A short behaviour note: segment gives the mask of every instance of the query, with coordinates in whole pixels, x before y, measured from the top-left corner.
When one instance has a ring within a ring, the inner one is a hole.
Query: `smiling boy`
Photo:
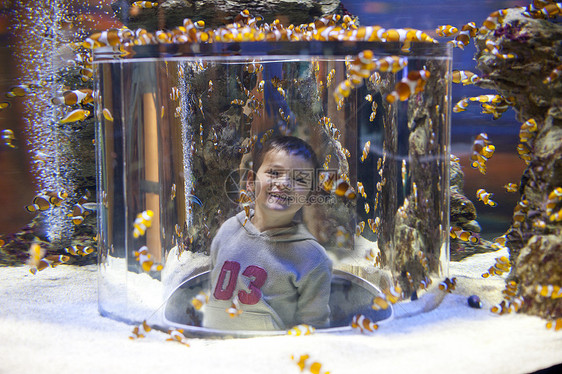
[[[310,145],[296,137],[284,136],[271,139],[255,154],[253,168],[248,177],[247,190],[254,195],[254,207],[247,222],[245,212],[241,212],[228,220],[220,228],[211,245],[211,291],[210,300],[206,307],[203,322],[204,327],[223,330],[283,330],[299,324],[307,324],[317,327],[328,327],[330,313],[329,304],[332,264],[324,249],[308,231],[303,224],[295,222],[295,215],[306,204],[314,186],[312,182],[319,166],[316,156]]]

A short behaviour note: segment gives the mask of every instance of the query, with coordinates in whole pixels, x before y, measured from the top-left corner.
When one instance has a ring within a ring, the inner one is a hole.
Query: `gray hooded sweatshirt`
[[[226,221],[218,231],[211,245],[211,259],[212,263],[210,299],[204,310],[203,327],[222,330],[284,330],[299,324],[307,324],[317,327],[328,327],[330,313],[329,304],[332,264],[324,249],[308,231],[304,225],[296,223],[289,227],[269,230],[261,232],[248,220],[244,226],[245,213],[241,212]],[[241,313],[232,318],[226,310],[231,307],[233,300],[238,301]]]

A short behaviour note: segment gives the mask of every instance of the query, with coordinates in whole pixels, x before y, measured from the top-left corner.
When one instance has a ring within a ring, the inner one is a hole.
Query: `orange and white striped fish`
[[[389,308],[390,304],[391,304],[389,300],[388,301],[385,293],[377,295],[373,300],[373,303],[371,307],[372,309],[377,310],[385,310]]]
[[[478,29],[475,22],[469,22],[461,27],[461,30],[455,38],[456,39],[447,43],[453,44],[456,47],[463,49],[467,45],[469,44],[471,37],[475,37],[478,33]]]
[[[502,257],[495,258],[496,263],[489,268],[487,272],[480,275],[484,278],[488,278],[489,276],[493,276],[495,275],[500,276],[510,271],[511,265],[509,258],[505,256],[500,256]]]
[[[543,80],[544,85],[545,84],[549,84],[558,79],[562,74],[562,63],[552,70],[548,77]]]
[[[517,57],[517,55],[513,53],[509,53],[505,54],[500,53],[498,43],[492,40],[489,39],[485,41],[485,46],[486,50],[490,52],[493,55],[501,59],[512,59]]]
[[[129,338],[130,339],[132,340],[140,338],[145,338],[145,337],[152,329],[150,325],[149,326],[146,320],[143,320],[142,323],[134,327]]]
[[[505,300],[510,300],[516,297],[518,290],[518,286],[517,282],[513,281],[508,281],[510,282],[507,282],[505,287],[503,291],[502,289],[502,295],[503,293]]]
[[[361,162],[364,162],[368,156],[368,155],[370,151],[371,142],[369,141],[367,141],[364,145],[363,152],[362,150]]]
[[[453,239],[458,239],[475,244],[479,242],[479,238],[470,231],[463,230],[463,229],[457,226],[451,227],[449,236]]]
[[[438,285],[439,290],[450,293],[456,288],[456,277],[450,278],[446,277],[444,281],[440,282]]]
[[[473,84],[479,81],[480,77],[476,74],[467,70],[453,70],[452,73],[452,82],[455,83],[461,83],[464,85],[468,85]]]
[[[504,18],[507,14],[507,9],[501,9],[493,12],[484,20],[482,26],[479,30],[480,33],[483,34],[490,32],[496,29],[499,24],[503,24]]]
[[[480,133],[475,139],[472,146],[472,152],[471,159],[472,161],[471,166],[479,170],[481,174],[486,174],[486,163],[493,155],[495,151],[495,147],[488,138],[487,133]]]
[[[240,303],[237,297],[235,297],[232,301],[231,305],[230,307],[226,309],[226,311],[231,318],[234,318],[238,316],[243,313],[243,310],[241,308]]]
[[[296,336],[301,336],[310,335],[314,333],[316,329],[313,326],[305,324],[300,324],[293,327],[287,331],[288,336],[289,335]]]
[[[562,208],[555,212],[557,205],[558,207],[562,199],[562,187],[558,187],[549,193],[548,198],[546,204],[546,214],[551,222],[558,222],[562,221]]]
[[[492,207],[496,207],[497,205],[496,201],[491,200],[491,198],[493,194],[488,192],[483,189],[478,189],[476,193],[477,196],[480,201],[485,202],[483,203]]]
[[[67,247],[65,248],[65,252],[70,254],[73,255],[85,256],[94,252],[94,248],[90,246],[78,245],[73,245],[75,246]]]
[[[441,25],[436,28],[435,31],[438,36],[445,37],[453,36],[457,34],[459,30],[455,27],[451,25]]]
[[[138,238],[139,236],[143,236],[148,228],[151,227],[154,214],[153,210],[145,210],[137,215],[133,224],[134,229],[133,234],[134,238]]]
[[[507,192],[517,192],[519,186],[518,185],[518,184],[511,182],[509,182],[505,184],[504,187],[505,188]]]
[[[428,78],[430,77],[430,72],[424,69],[420,70],[410,71],[406,77],[402,78],[402,80],[395,85],[394,90],[389,94],[386,97],[387,102],[392,103],[398,100],[403,101],[407,100],[415,94],[422,92],[424,88]]]
[[[93,102],[92,89],[78,89],[76,90],[68,90],[63,92],[62,96],[52,98],[51,102],[56,105],[65,105],[70,106],[78,104],[87,104]]]
[[[362,333],[371,332],[373,332],[378,329],[379,325],[375,323],[365,316],[361,314],[355,314],[352,319],[351,326],[352,328],[358,330]]]
[[[558,331],[562,329],[562,317],[552,320],[549,320],[546,324],[546,328],[549,329],[553,329],[554,331]]]
[[[172,341],[180,343],[188,347],[190,346],[187,339],[184,334],[184,330],[182,329],[171,328],[166,332],[171,336],[165,340],[168,341]]]
[[[132,7],[147,9],[155,7],[156,7],[160,4],[158,2],[142,1],[136,1],[132,3]]]
[[[401,70],[408,65],[408,58],[401,56],[386,56],[388,57],[381,58],[374,61],[374,66],[375,64],[374,70],[381,72],[390,72],[395,73]]]
[[[191,301],[191,303],[196,310],[200,310],[209,300],[209,295],[203,291],[200,291]]]
[[[30,272],[35,275],[39,271],[43,270],[50,266],[50,267],[54,268],[63,263],[67,262],[70,258],[69,256],[61,255],[48,255],[48,256],[41,258],[37,264],[30,269]]]
[[[519,134],[519,138],[521,143],[528,142],[533,139],[535,134],[538,130],[538,126],[535,120],[533,119],[529,119],[521,125]]]
[[[334,193],[337,195],[335,196],[345,197],[351,200],[352,200],[356,198],[356,193],[345,178],[341,178],[336,181]]]
[[[556,285],[549,284],[547,285],[537,285],[536,287],[536,291],[540,296],[553,299],[557,299],[562,298],[562,289],[560,286]]]
[[[147,246],[142,246],[138,251],[134,251],[133,254],[141,266],[141,267],[145,272],[156,271],[160,271],[163,269],[163,265],[161,264],[154,263],[154,261],[151,254],[150,254]]]
[[[465,111],[468,107],[469,103],[469,99],[467,98],[463,98],[455,104],[452,111],[456,113]]]
[[[329,371],[323,370],[322,365],[318,362],[313,362],[309,361],[311,355],[305,354],[299,356],[291,355],[291,360],[296,363],[299,368],[301,372],[307,371],[313,374],[329,374]]]

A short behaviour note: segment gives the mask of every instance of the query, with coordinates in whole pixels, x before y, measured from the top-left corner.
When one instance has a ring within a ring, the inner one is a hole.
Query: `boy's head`
[[[254,149],[252,158],[253,162],[252,170],[256,174],[263,161],[264,157],[269,151],[274,150],[278,151],[282,150],[289,154],[298,155],[311,162],[312,166],[315,170],[319,169],[320,165],[315,152],[309,144],[302,139],[292,136],[281,136],[272,138],[266,141],[260,148],[258,144]]]
[[[266,216],[270,219],[283,224],[290,222],[301,207],[307,203],[311,191],[314,186],[314,181],[319,165],[314,151],[309,144],[298,138],[290,136],[283,136],[270,139],[264,144],[262,148],[255,151],[253,162],[253,170],[248,177],[247,190],[253,192],[255,196],[255,205],[256,215]]]

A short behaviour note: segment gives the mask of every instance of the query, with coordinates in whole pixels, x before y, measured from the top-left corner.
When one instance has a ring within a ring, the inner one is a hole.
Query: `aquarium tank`
[[[233,216],[240,216],[239,230],[252,226],[254,208],[258,210],[250,187],[256,154],[262,147],[278,137],[297,137],[311,146],[318,161],[316,167],[286,170],[287,178],[305,183],[311,192],[295,217],[326,252],[332,264],[329,323],[318,330],[349,329],[355,315],[361,314],[378,321],[428,310],[438,305],[443,295],[437,284],[448,275],[449,247],[449,173],[452,46],[434,43],[430,38],[403,42],[315,40],[288,41],[200,42],[149,45],[133,44],[119,53],[109,46],[94,49],[97,183],[99,242],[99,307],[101,314],[134,323],[150,320],[149,324],[180,327],[188,334],[208,336],[239,336],[284,333],[291,325],[265,332],[257,325],[231,331],[204,327],[206,304],[213,296],[210,287],[212,268],[211,247],[218,230]],[[234,321],[245,310],[244,300],[233,299],[231,307],[223,311]],[[253,283],[259,282],[240,269]]]

